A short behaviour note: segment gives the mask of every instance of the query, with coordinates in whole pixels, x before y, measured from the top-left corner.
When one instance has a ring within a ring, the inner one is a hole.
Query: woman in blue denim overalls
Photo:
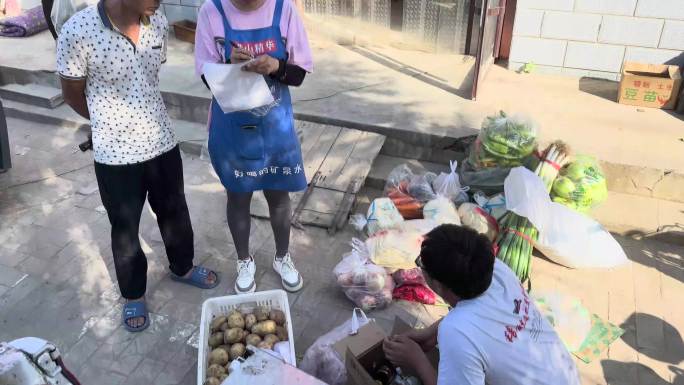
[[[293,262],[289,252],[291,205],[289,193],[304,190],[307,184],[299,140],[295,131],[289,85],[297,86],[301,84],[307,71],[311,71],[311,55],[303,25],[292,0],[211,0],[204,3],[199,15],[195,53],[198,73],[205,62],[221,62],[238,63],[253,60],[242,68],[263,75],[275,99],[272,104],[252,110],[224,113],[216,101],[212,101],[210,116],[209,151],[214,168],[228,192],[227,218],[238,256],[235,292],[248,293],[257,290],[254,278],[256,266],[249,249],[250,223],[250,205],[253,192],[262,190],[268,202],[276,246],[273,262],[274,270],[280,275],[284,288],[289,291],[301,290],[303,281]]]

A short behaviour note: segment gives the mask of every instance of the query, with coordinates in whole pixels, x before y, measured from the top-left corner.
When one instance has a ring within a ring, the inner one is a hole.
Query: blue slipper
[[[203,289],[210,289],[214,288],[219,285],[220,280],[218,274],[206,268],[199,266],[193,267],[192,272],[188,278],[181,277],[171,273],[171,278],[172,280],[190,285]],[[213,272],[216,278],[215,282],[211,284],[206,283],[206,278]]]
[[[141,301],[136,301],[132,302],[129,302],[124,305],[122,313],[122,321],[125,328],[130,332],[139,332],[144,330],[148,327],[150,323],[149,318],[149,314],[147,310],[145,302]],[[145,321],[143,325],[139,327],[135,328],[130,326],[127,321],[138,317],[144,317]]]

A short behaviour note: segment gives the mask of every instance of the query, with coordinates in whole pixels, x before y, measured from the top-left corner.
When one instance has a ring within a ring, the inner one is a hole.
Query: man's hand
[[[257,73],[263,75],[270,75],[278,71],[279,67],[279,61],[276,59],[268,55],[263,55],[258,57],[251,62],[242,67],[243,70]]]
[[[253,57],[250,52],[242,48],[239,48],[233,47],[232,51],[231,49],[230,63],[235,64],[237,64],[251,60]]]
[[[386,357],[392,364],[405,370],[409,370],[416,373],[424,385],[433,385],[437,384],[437,375],[436,371],[425,354],[421,349],[417,342],[413,340],[406,335],[397,335],[395,336],[386,338],[383,344],[383,349]]]
[[[86,79],[73,80],[69,79],[61,78],[62,93],[65,101],[73,110],[86,119],[90,119],[89,111],[85,94],[86,84]]]
[[[411,329],[407,332],[402,334],[414,341],[419,345],[423,352],[428,352],[434,349],[437,345],[438,340],[437,337],[437,328],[439,321],[432,326],[428,328],[422,329]]]
[[[418,365],[423,361],[427,361],[427,357],[422,351],[417,342],[405,335],[397,335],[386,338],[383,343],[383,349],[388,360],[398,367],[405,368],[410,368],[416,371]]]

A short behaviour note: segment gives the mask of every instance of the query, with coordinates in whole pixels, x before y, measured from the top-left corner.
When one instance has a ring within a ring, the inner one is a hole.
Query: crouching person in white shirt
[[[493,255],[492,246],[488,239],[472,230],[454,225],[442,225],[427,235],[416,263],[422,269],[429,286],[453,308],[445,317],[428,328],[390,337],[383,343],[386,356],[396,366],[416,372],[425,385],[460,385],[464,384],[491,385],[530,385],[537,384],[576,385],[580,383],[576,367],[569,353],[552,327],[542,315],[514,273]],[[437,346],[439,350],[439,366],[436,371],[425,354]]]

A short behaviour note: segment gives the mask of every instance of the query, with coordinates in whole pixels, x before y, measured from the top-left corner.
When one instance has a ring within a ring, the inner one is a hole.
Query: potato
[[[255,308],[254,314],[259,322],[268,320],[269,314],[269,310],[265,307],[260,307],[262,306]]]
[[[221,384],[223,383],[228,376],[228,374],[225,374],[218,377],[218,378]]]
[[[280,341],[288,341],[289,337],[288,332],[286,328],[282,326],[277,326],[276,329],[276,335]]]
[[[222,331],[220,329],[221,325],[227,321],[227,317],[223,316],[220,316],[215,318],[211,321],[210,328],[212,332]]]
[[[238,358],[244,356],[244,355],[246,351],[245,345],[241,343],[237,343],[233,345],[232,345],[230,349],[230,356],[233,360]]]
[[[223,366],[227,365],[230,360],[229,354],[224,349],[220,348],[213,349],[210,354],[209,361],[209,365],[216,364],[222,366]]]
[[[243,330],[239,328],[232,328],[227,330],[224,334],[224,340],[225,344],[231,344],[239,342],[242,339],[243,335]]]
[[[266,320],[258,323],[252,327],[252,333],[257,334],[263,337],[269,334],[273,334],[276,333],[276,324],[274,321],[270,320]]]
[[[275,309],[270,311],[269,315],[269,319],[274,321],[276,324],[281,326],[284,325],[286,318],[284,312]]]
[[[273,345],[266,342],[267,341],[261,341],[257,346],[258,348],[263,349],[269,350],[273,350]]]
[[[224,342],[224,333],[222,332],[214,332],[209,338],[208,343],[210,347],[215,348],[223,344]]]
[[[256,316],[253,314],[247,314],[245,317],[245,329],[249,330],[258,322]]]
[[[221,375],[226,374],[226,368],[223,366],[215,364],[213,364],[208,367],[207,371],[207,375],[210,377],[214,377],[218,378]]]
[[[204,385],[221,385],[221,381],[218,378],[214,377],[209,377],[204,383]]]
[[[262,340],[260,336],[255,334],[249,334],[246,339],[246,345],[258,346],[258,345]]]
[[[263,341],[268,343],[272,345],[274,345],[278,342],[280,342],[279,338],[276,335],[272,334],[267,334],[263,339]]]
[[[228,327],[231,328],[238,328],[243,329],[245,326],[245,321],[242,315],[242,314],[237,311],[232,311],[228,317]]]
[[[220,325],[219,330],[224,332],[229,329],[231,328],[228,327],[228,323],[227,321]]]

